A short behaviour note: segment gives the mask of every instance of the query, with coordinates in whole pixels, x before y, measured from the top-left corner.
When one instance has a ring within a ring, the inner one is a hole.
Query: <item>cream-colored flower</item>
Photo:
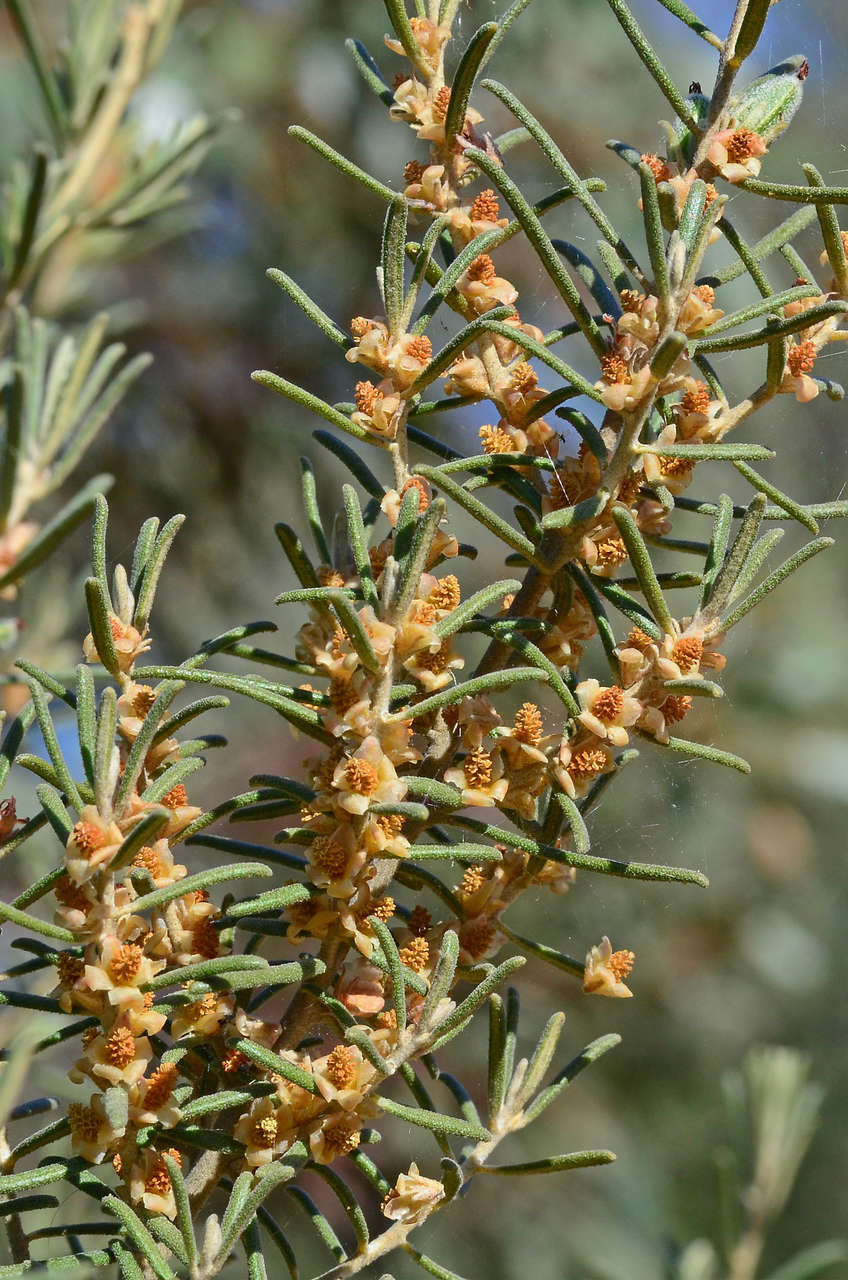
[[[130,1115],[134,1125],[139,1126],[154,1124],[164,1128],[171,1128],[181,1120],[181,1112],[173,1097],[178,1079],[178,1069],[175,1063],[168,1062],[163,1064],[149,1076],[138,1081],[130,1096]]]
[[[816,343],[811,338],[790,347],[783,379],[778,391],[783,394],[794,394],[799,403],[806,403],[817,397],[819,393],[818,383],[808,375],[813,368],[818,354]]]
[[[484,253],[474,259],[456,283],[457,290],[464,297],[466,302],[475,313],[482,314],[497,306],[513,304],[518,296],[518,292],[510,281],[497,275],[491,257]]]
[[[445,1189],[442,1182],[425,1177],[419,1173],[417,1164],[412,1162],[407,1173],[400,1173],[395,1184],[383,1200],[381,1210],[385,1217],[408,1224],[418,1224],[445,1196]]]
[[[182,1006],[173,1015],[171,1028],[174,1041],[185,1035],[193,1035],[204,1038],[218,1034],[223,1023],[232,1016],[234,1005],[234,997],[214,992],[210,992],[199,1000]]]
[[[356,1108],[376,1075],[376,1069],[365,1060],[359,1049],[353,1046],[339,1044],[327,1056],[313,1060],[313,1073],[320,1093],[327,1102],[335,1103],[347,1112]]]
[[[630,998],[633,994],[623,981],[632,969],[635,957],[633,952],[625,950],[613,952],[609,938],[604,936],[599,945],[593,946],[587,955],[584,974],[584,993],[595,994],[616,998]]]
[[[333,799],[338,809],[345,813],[363,816],[372,804],[397,802],[404,799],[407,785],[398,777],[394,766],[375,736],[367,737],[354,754],[343,758],[335,768],[332,779]]]
[[[277,1109],[276,1113],[281,1133],[285,1130],[294,1130],[303,1124],[311,1120],[327,1106],[320,1094],[314,1094],[278,1073],[271,1073],[270,1078],[277,1087],[276,1101]],[[313,1070],[308,1054],[289,1050],[281,1050],[279,1056],[292,1064],[309,1073]]]
[[[731,128],[720,131],[714,135],[707,157],[716,170],[730,183],[738,183],[749,177],[756,177],[761,167],[760,157],[767,151],[767,145],[763,138],[751,130],[744,128]]]
[[[152,641],[140,632],[130,623],[122,621],[117,615],[110,614],[109,625],[120,670],[125,673],[130,672],[137,658],[150,649]],[[93,637],[90,632],[83,641],[83,652],[88,662],[93,663],[102,661],[95,644]]]
[[[122,832],[114,821],[103,819],[94,805],[87,805],[81,810],[79,819],[73,828],[66,844],[66,869],[72,880],[78,884],[88,879],[103,865],[113,857],[123,840]]]
[[[70,1126],[72,1151],[90,1164],[100,1164],[108,1152],[113,1149],[125,1132],[125,1128],[114,1129],[107,1118],[102,1097],[94,1093],[88,1105],[77,1101],[69,1102],[67,1116]]]
[[[599,391],[603,402],[608,408],[620,413],[632,411],[645,397],[656,381],[647,362],[637,369],[633,369],[630,362],[617,352],[613,351],[602,357],[601,364],[603,375],[602,379],[595,383],[595,389]]]
[[[365,864],[368,855],[364,845],[349,822],[339,825],[332,834],[316,835],[309,848],[309,877],[313,884],[324,890],[333,898],[348,899],[356,892],[356,876]]]
[[[459,963],[465,965],[474,965],[495,955],[502,945],[503,937],[495,921],[488,914],[482,914],[476,917],[465,920],[459,928]]]
[[[508,219],[500,217],[499,201],[494,189],[488,188],[478,193],[471,206],[459,206],[451,212],[451,229],[465,243],[470,243],[476,236],[491,230],[502,229],[508,225]]]
[[[714,306],[715,292],[711,286],[703,284],[694,287],[681,307],[678,319],[678,328],[687,335],[698,334],[723,317],[724,311]]]
[[[136,1038],[124,1019],[119,1020],[108,1033],[104,1032],[84,1041],[84,1052],[68,1073],[71,1080],[78,1084],[87,1076],[102,1088],[119,1083],[130,1085],[136,1084],[143,1075],[152,1056],[150,1042],[146,1037]]]
[[[339,1157],[347,1155],[359,1146],[361,1138],[362,1118],[355,1110],[351,1112],[332,1112],[324,1117],[309,1136],[309,1143],[312,1159],[321,1164],[329,1164]]]
[[[619,686],[602,686],[595,678],[580,682],[574,690],[581,707],[579,721],[598,738],[619,747],[626,745],[628,741],[627,727],[635,724],[642,712],[642,706],[638,699],[628,694]]]
[[[132,1166],[129,1179],[130,1197],[133,1203],[141,1203],[148,1212],[154,1214],[161,1214],[173,1221],[176,1217],[176,1204],[169,1173],[161,1155],[149,1148],[143,1148],[139,1153],[139,1158]],[[170,1149],[166,1152],[179,1165],[183,1164],[180,1154],[176,1149]]]
[[[488,808],[503,800],[509,788],[509,780],[503,776],[503,761],[499,752],[492,753],[481,748],[467,753],[461,765],[445,770],[444,781],[460,789],[462,793],[463,804],[467,806]]]
[[[614,758],[608,746],[593,736],[584,735],[574,741],[563,738],[556,758],[553,763],[553,773],[562,790],[573,799],[584,796],[596,779],[603,775],[614,771],[616,767]]]
[[[384,439],[394,440],[404,419],[406,404],[395,391],[394,384],[388,379],[384,379],[377,387],[369,381],[361,381],[356,384],[355,393],[356,410],[351,416],[352,421]]]
[[[186,876],[187,872],[185,865],[176,863],[167,840],[161,837],[151,846],[145,846],[140,849],[133,860],[133,866],[148,871],[154,884],[157,888],[172,884]]]
[[[294,1134],[280,1122],[276,1098],[272,1097],[259,1098],[245,1115],[240,1117],[233,1130],[234,1137],[245,1144],[246,1149],[243,1158],[249,1169],[260,1168],[285,1152],[292,1143]]]
[[[121,1009],[144,1004],[144,992],[140,989],[165,967],[165,960],[152,960],[144,954],[142,947],[134,943],[122,943],[115,934],[105,936],[100,949],[99,958],[96,963],[86,963],[83,977],[79,984],[82,989],[97,992],[105,992],[109,1003]]]
[[[410,19],[410,26],[413,32],[420,56],[431,71],[435,71],[438,66],[441,51],[450,38],[452,29],[447,25],[441,25],[426,18],[417,16]],[[400,40],[393,36],[385,35],[384,40],[387,48],[402,57],[408,56]]]
[[[417,649],[402,665],[423,687],[426,692],[433,693],[453,682],[452,671],[464,669],[465,660],[453,647],[451,640],[447,639],[430,646]]]

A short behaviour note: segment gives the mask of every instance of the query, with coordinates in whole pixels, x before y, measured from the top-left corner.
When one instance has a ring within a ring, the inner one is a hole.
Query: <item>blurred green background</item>
[[[720,1079],[757,1042],[803,1048],[826,1089],[825,1120],[766,1260],[845,1231],[848,1172],[844,940],[848,887],[845,852],[848,793],[846,542],[810,564],[732,635],[723,704],[698,711],[691,733],[750,759],[751,779],[648,749],[608,793],[593,818],[594,847],[606,855],[698,866],[710,875],[711,889],[634,885],[583,875],[567,898],[544,897],[515,913],[515,925],[576,955],[605,933],[638,953],[632,1002],[583,1000],[576,984],[534,963],[524,971],[527,1042],[553,1006],[567,1009],[566,1053],[607,1030],[621,1031],[623,1044],[589,1072],[507,1156],[513,1160],[587,1146],[611,1146],[620,1158],[612,1168],[520,1182],[521,1214],[498,1208],[505,1183],[486,1184],[427,1227],[425,1249],[468,1276],[554,1280],[656,1280],[671,1244],[714,1233],[717,1215],[713,1154],[722,1139]],[[69,315],[132,297],[114,316],[130,345],[157,358],[83,468],[113,471],[111,552],[123,558],[143,517],[185,511],[189,518],[167,568],[153,630],[157,659],[179,661],[204,639],[241,620],[275,616],[273,597],[291,584],[271,527],[297,509],[297,457],[310,449],[324,483],[324,510],[331,521],[342,473],[309,440],[316,421],[250,382],[251,369],[270,368],[332,400],[350,399],[355,373],[262,274],[272,264],[289,271],[339,321],[378,310],[374,270],[382,208],[285,134],[288,123],[303,122],[383,180],[398,185],[404,161],[423,152],[360,83],[342,45],[350,33],[367,43],[391,78],[400,61],[381,46],[386,20],[379,0],[198,0],[189,4],[169,54],[134,106],[151,135],[197,110],[240,109],[197,177],[181,235],[103,272],[94,265],[76,276]],[[578,169],[610,181],[605,207],[636,239],[633,176],[603,144],[611,136],[653,151],[668,111],[602,0],[536,0],[501,47],[491,69],[536,111]],[[848,19],[843,0],[779,0],[752,73],[801,50],[811,62],[804,108],[766,163],[768,179],[799,181],[799,160],[813,160],[828,181],[845,182],[848,131]],[[823,397],[805,408],[783,396],[760,417],[757,437],[779,450],[765,474],[805,502],[840,497],[846,480],[846,410]],[[236,705],[211,728],[227,731],[232,748],[213,757],[196,789],[198,802],[242,790],[251,772],[296,769],[303,749],[271,715]],[[86,558],[81,534],[58,569],[45,568],[21,596],[27,656],[59,666],[78,661],[83,614],[50,602]],[[713,52],[651,0],[633,6],[682,84],[713,81]],[[13,35],[3,26],[0,153],[16,153],[38,127],[36,107]],[[514,242],[497,261],[520,288],[522,318],[549,328],[561,321],[553,294],[526,247]],[[558,185],[530,145],[510,153],[509,167],[535,199]],[[790,210],[737,195],[734,221],[751,241]],[[567,205],[549,218],[552,230],[592,250],[593,227]],[[452,1057],[469,1086],[481,1088],[481,1027]],[[710,498],[722,487],[746,501],[744,481],[703,466],[693,493]],[[467,0],[460,23],[465,36],[505,8],[504,0]],[[472,450],[481,415],[438,422],[453,445]],[[464,584],[494,576],[498,564],[485,547],[476,565],[460,562]],[[727,0],[701,0],[702,16],[721,32],[733,7]],[[744,358],[728,380],[736,395],[754,385],[755,367]],[[510,125],[484,93],[477,103],[495,132]],[[838,381],[848,377],[837,348],[819,368]],[[810,262],[819,252],[817,227],[798,244]],[[780,259],[768,269],[781,289],[793,282]],[[281,648],[302,619],[280,618]],[[575,346],[564,356],[588,372],[591,366]],[[734,305],[749,294],[735,285],[727,292]],[[403,1260],[391,1268],[401,1278],[415,1270]],[[19,811],[28,813],[26,782],[19,789]],[[388,1134],[381,1155],[393,1168]],[[790,528],[783,547],[800,542]]]

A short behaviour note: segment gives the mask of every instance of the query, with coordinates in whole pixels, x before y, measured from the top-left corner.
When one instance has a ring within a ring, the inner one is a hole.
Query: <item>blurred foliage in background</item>
[[[581,879],[569,897],[550,900],[551,935],[568,952],[584,937],[609,933],[639,953],[636,1000],[597,1007],[566,988],[573,1043],[615,1028],[625,1041],[580,1087],[580,1102],[551,1114],[564,1150],[600,1141],[619,1152],[618,1165],[568,1180],[531,1179],[522,1188],[539,1246],[494,1232],[467,1202],[440,1216],[431,1236],[434,1254],[446,1235],[453,1265],[475,1276],[533,1276],[534,1280],[656,1280],[671,1245],[716,1232],[715,1150],[722,1142],[721,1076],[760,1041],[805,1049],[826,1092],[825,1121],[768,1255],[777,1259],[846,1228],[848,1089],[843,1061],[848,1025],[843,952],[848,873],[844,852],[848,796],[848,683],[843,676],[848,604],[844,534],[841,549],[811,562],[787,592],[776,592],[729,644],[726,703],[715,741],[752,761],[753,778],[652,754],[620,782],[595,819],[596,848],[607,855],[701,866],[712,878],[709,891]],[[296,462],[313,429],[306,413],[276,401],[248,378],[252,368],[274,369],[331,401],[349,399],[355,374],[326,365],[323,341],[263,276],[267,266],[282,266],[340,319],[377,308],[374,268],[382,208],[285,133],[290,121],[302,122],[369,169],[382,155],[385,179],[397,183],[408,155],[343,52],[343,37],[354,34],[379,51],[386,17],[376,0],[191,0],[173,46],[134,106],[151,138],[166,134],[177,120],[235,105],[241,113],[203,166],[190,204],[173,215],[185,234],[146,246],[143,256],[75,275],[79,306],[87,315],[118,297],[135,299],[114,317],[131,351],[151,350],[156,359],[100,440],[95,468],[117,476],[111,502],[114,553],[121,557],[143,518],[185,510],[189,518],[160,593],[156,657],[169,662],[234,621],[264,616],[270,598],[288,585],[271,524],[295,511]],[[603,141],[620,136],[643,150],[655,150],[667,106],[640,73],[607,6],[595,0],[536,0],[499,51],[495,71],[537,114],[578,169],[616,184],[609,212],[626,223],[629,179]],[[797,157],[813,156],[829,183],[848,172],[848,96],[843,92],[848,30],[844,0],[780,0],[755,72],[800,51],[812,66],[803,110],[769,164],[769,180],[798,182]],[[846,475],[845,410],[822,396],[801,415],[786,395],[766,410],[778,457],[768,477],[806,502],[841,497]],[[234,703],[225,726],[235,749],[212,761],[205,788],[238,791],[256,767],[285,774],[302,752],[281,721],[277,743],[252,740],[253,712]],[[30,657],[52,670],[78,662],[83,623],[45,610],[50,566],[35,574],[20,598]],[[37,101],[12,30],[0,23],[0,164],[32,138]],[[710,50],[652,4],[638,14],[678,71],[677,81],[711,80]],[[555,302],[527,247],[509,247],[509,275],[539,296],[541,314],[521,314],[547,327],[557,323]],[[557,975],[538,966],[538,1026],[551,1004],[563,1000]],[[467,450],[479,424],[472,413],[443,426],[448,439]],[[705,18],[722,31],[733,7],[729,0],[707,0]],[[465,20],[467,34],[503,6],[475,0]],[[526,182],[539,163],[529,149],[510,158]],[[554,1145],[550,1133],[527,1138],[526,1159]],[[711,710],[703,708],[695,736],[711,735]],[[573,240],[567,208],[551,223]],[[62,289],[64,317],[74,319],[74,297]],[[74,537],[81,579],[86,538]],[[749,223],[741,228],[750,242],[765,229]]]

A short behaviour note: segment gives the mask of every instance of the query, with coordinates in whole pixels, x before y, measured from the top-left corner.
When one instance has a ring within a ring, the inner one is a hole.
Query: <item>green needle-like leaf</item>
[[[492,1135],[482,1126],[466,1120],[421,1108],[410,1107],[383,1096],[377,1096],[376,1101],[380,1109],[388,1114],[446,1137],[453,1136],[481,1142],[489,1140]]]

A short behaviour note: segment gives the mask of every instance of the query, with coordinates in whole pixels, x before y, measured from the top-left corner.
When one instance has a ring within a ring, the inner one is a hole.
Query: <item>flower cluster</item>
[[[730,432],[778,393],[806,402],[832,387],[812,375],[821,348],[845,337],[848,237],[824,219],[828,286],[799,276],[791,289],[728,315],[717,298],[722,276],[701,276],[702,258],[721,231],[725,185],[756,185],[763,156],[797,107],[807,64],[789,59],[738,97],[709,100],[694,86],[671,131],[667,158],[622,147],[639,174],[651,272],[639,264],[580,179],[532,210],[505,173],[503,156],[466,94],[494,27],[476,34],[450,86],[444,73],[457,5],[448,2],[399,21],[386,46],[406,67],[379,95],[428,151],[404,166],[404,193],[389,198],[379,278],[384,314],[353,317],[347,338],[295,288],[290,293],[359,367],[351,405],[329,406],[265,370],[256,379],[315,410],[392,464],[390,483],[333,441],[371,501],[346,486],[343,513],[327,537],[309,470],[304,499],[320,561],[316,564],[290,525],[276,528],[300,585],[278,601],[307,609],[290,658],[246,643],[265,623],[237,627],[205,644],[179,667],[147,666],[151,601],[175,526],[142,528],[130,573],[118,564],[111,588],[105,577],[105,500],[95,498],[94,575],[85,588],[90,621],[74,694],[30,664],[34,709],[51,760],[35,762],[46,819],[64,838],[62,861],[9,915],[56,940],[53,1011],[83,1018],[65,1123],[73,1153],[117,1183],[119,1195],[167,1250],[185,1228],[183,1208],[233,1181],[227,1214],[208,1218],[202,1274],[217,1275],[239,1230],[247,1243],[262,1196],[309,1165],[350,1207],[340,1169],[346,1157],[380,1190],[387,1250],[436,1210],[560,1089],[536,1094],[560,1032],[552,1018],[532,1058],[514,1060],[514,995],[507,1010],[496,989],[528,954],[582,979],[583,994],[628,999],[635,954],[604,937],[578,960],[513,929],[507,912],[522,895],[570,895],[580,874],[621,874],[624,864],[593,854],[585,815],[639,742],[744,768],[738,757],[685,737],[697,696],[719,697],[725,635],[756,602],[827,540],[814,542],[748,595],[771,540],[757,538],[767,501],[815,528],[813,517],[746,466],[764,450],[725,443]],[[270,707],[307,739],[299,778],[260,773],[246,792],[205,811],[190,801],[186,785],[210,739],[180,740],[178,730],[222,699],[169,708],[193,682],[226,689]],[[384,1112],[471,1145],[443,1162],[443,1180],[426,1177],[413,1162],[391,1182],[359,1148]],[[518,309],[519,290],[498,265],[498,248],[521,227],[574,318],[547,336]],[[459,1085],[434,1058],[485,1002],[490,1011],[487,1129]],[[607,282],[577,246],[550,240],[540,218],[562,198],[577,198],[605,235]],[[520,578],[468,583],[463,562],[476,556],[447,517],[454,504],[499,539]],[[685,497],[700,464],[733,460],[759,492],[746,509]],[[733,405],[706,357],[737,346],[768,352],[764,385]],[[419,426],[429,414],[484,402],[479,451],[468,458]],[[704,544],[671,537],[680,511],[714,523],[698,573],[657,571],[653,548],[702,552]],[[75,707],[85,781],[73,781],[41,689]],[[220,818],[251,822],[286,815],[298,823],[276,833],[275,848],[204,831]],[[550,352],[569,336],[586,338],[598,365],[593,383]],[[255,897],[212,896],[224,882],[274,874],[283,865],[288,880]],[[425,332],[438,304],[452,309],[464,326],[439,354]],[[631,862],[627,877],[706,884],[700,872]],[[192,875],[182,859],[187,841],[240,858]],[[449,1085],[463,1115],[437,1112],[413,1063]],[[212,669],[214,653],[284,670],[284,680]],[[11,800],[0,809],[0,840],[8,851],[27,835]],[[502,99],[551,158],[560,153],[535,120],[508,95]],[[9,564],[37,533],[12,522],[0,560]],[[410,1087],[416,1109],[380,1091],[396,1075]],[[52,922],[28,916],[22,907],[52,893]],[[509,497],[517,526],[484,499],[489,488]],[[337,1271],[350,1276],[380,1255],[374,1244]],[[145,1230],[129,1216],[133,1246],[151,1263]],[[408,215],[426,227],[421,246],[406,243]],[[694,588],[698,596],[673,611],[669,589]],[[413,465],[410,440],[439,462]],[[764,327],[734,338],[736,326],[759,321]],[[605,606],[628,619],[617,633]],[[440,379],[443,400],[421,398]],[[434,290],[415,317],[421,287]],[[405,253],[415,260],[408,292]]]

